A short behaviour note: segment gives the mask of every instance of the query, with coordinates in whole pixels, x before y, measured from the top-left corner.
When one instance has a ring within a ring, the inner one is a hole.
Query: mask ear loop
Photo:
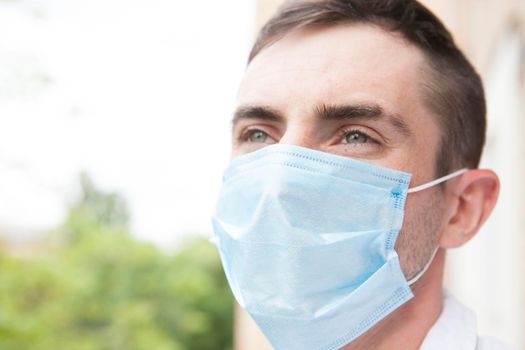
[[[420,272],[415,275],[417,276],[415,276],[409,280],[407,282],[409,286],[413,285],[416,282],[424,275],[430,266],[434,259],[439,249],[439,245],[438,247],[436,247],[427,263],[426,264]]]
[[[465,168],[460,170],[459,170],[448,175],[437,179],[422,185],[408,189],[407,193],[412,193],[422,191],[444,182],[461,175],[467,172],[469,169]]]
[[[408,190],[407,193],[413,193],[425,190],[439,184],[466,173],[470,169],[464,168],[448,175],[419,186],[417,186]],[[430,266],[434,259],[439,249],[438,245],[433,252],[430,258],[421,271],[415,276],[406,282],[410,285],[410,286],[417,282],[426,272]]]

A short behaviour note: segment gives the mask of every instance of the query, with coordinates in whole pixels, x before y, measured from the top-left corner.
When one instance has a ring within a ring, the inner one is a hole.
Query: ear
[[[500,185],[498,176],[491,170],[474,169],[467,172],[459,178],[447,183],[445,188],[447,205],[448,210],[446,213],[447,222],[443,232],[440,238],[439,243],[442,248],[456,248],[464,244],[474,237],[491,213],[497,201]]]

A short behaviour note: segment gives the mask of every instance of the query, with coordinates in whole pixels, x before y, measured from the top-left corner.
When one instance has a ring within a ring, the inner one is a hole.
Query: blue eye
[[[354,130],[349,132],[344,135],[344,138],[343,143],[348,144],[358,144],[369,143],[369,136],[361,132],[357,131]]]
[[[254,143],[264,143],[266,142],[268,138],[268,134],[260,130],[253,130],[248,136],[248,141]]]

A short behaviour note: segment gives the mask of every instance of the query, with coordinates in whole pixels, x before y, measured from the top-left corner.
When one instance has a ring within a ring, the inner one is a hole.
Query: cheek
[[[408,279],[419,272],[428,261],[436,246],[442,231],[444,218],[443,203],[443,199],[439,189],[431,189],[427,193],[423,192],[409,195],[405,209],[403,226],[396,242],[396,250],[398,253],[402,269]]]
[[[232,152],[230,154],[230,160],[232,160],[244,154],[245,153],[239,150],[234,147],[232,150]]]

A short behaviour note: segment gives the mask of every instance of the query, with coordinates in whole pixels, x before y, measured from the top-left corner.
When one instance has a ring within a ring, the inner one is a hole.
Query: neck
[[[443,305],[442,301],[443,293],[442,289],[445,253],[441,248],[436,255],[433,262],[425,274],[413,286],[414,297],[357,339],[341,350],[360,350],[365,349],[384,350],[414,350],[419,349],[428,332],[437,320],[442,310]]]

